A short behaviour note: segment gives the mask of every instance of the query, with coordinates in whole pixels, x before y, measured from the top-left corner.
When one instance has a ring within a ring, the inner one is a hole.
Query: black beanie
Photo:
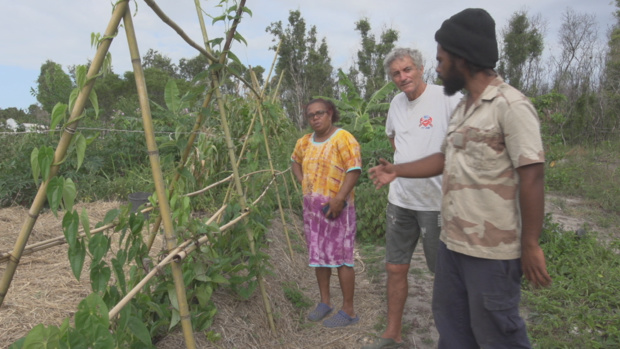
[[[444,21],[440,28],[435,34],[435,40],[447,51],[463,58],[469,62],[475,65],[486,68],[494,68],[498,59],[498,49],[495,30],[495,22],[488,12],[483,9],[473,8],[468,8],[456,14]]]

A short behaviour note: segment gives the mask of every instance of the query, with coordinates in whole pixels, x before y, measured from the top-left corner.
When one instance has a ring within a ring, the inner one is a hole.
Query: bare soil
[[[305,247],[300,231],[301,223],[295,215],[289,214],[286,226],[295,252],[290,256],[282,222],[278,218],[273,220],[267,236],[269,247],[266,252],[271,256],[272,273],[265,275],[265,288],[273,310],[276,334],[270,330],[262,298],[258,290],[247,302],[237,299],[224,289],[213,294],[218,311],[211,330],[220,334],[222,339],[214,343],[210,342],[204,333],[195,333],[198,348],[323,348],[338,349],[358,348],[383,332],[386,317],[385,278],[381,260],[371,265],[358,254],[356,260],[356,310],[360,318],[359,324],[341,329],[328,329],[304,319],[308,310],[297,309],[284,295],[283,285],[292,285],[314,302],[319,298],[313,271],[308,267],[305,253],[301,252]],[[78,282],[73,276],[67,260],[66,245],[60,245],[22,257],[8,293],[0,310],[0,347],[5,348],[24,335],[37,324],[60,325],[63,319],[72,317],[80,300],[88,294],[90,289],[87,268]],[[409,295],[406,305],[403,324],[406,348],[436,348],[438,335],[434,325],[430,306],[431,302],[433,277],[427,270],[422,250],[418,248],[412,260],[409,276]],[[547,195],[546,210],[570,232],[585,226],[606,236],[618,236],[618,232],[600,227],[588,219],[589,206],[580,199]],[[0,253],[11,252],[28,209],[19,207],[0,209]],[[61,220],[46,212],[38,218],[28,244],[62,236]],[[91,216],[91,224],[100,221],[108,210],[120,206],[120,202],[98,202],[84,205]],[[180,331],[175,331],[155,345],[161,349],[185,347]],[[331,289],[334,305],[340,304],[341,298],[337,275],[333,274]],[[0,263],[0,274],[4,274],[6,263]],[[382,253],[382,247],[378,247],[377,253]]]

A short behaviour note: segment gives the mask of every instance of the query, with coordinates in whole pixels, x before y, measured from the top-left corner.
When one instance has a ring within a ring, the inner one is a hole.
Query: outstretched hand
[[[397,177],[395,170],[394,165],[383,158],[379,159],[380,164],[368,170],[371,178],[376,189],[379,189],[383,186],[390,183]]]

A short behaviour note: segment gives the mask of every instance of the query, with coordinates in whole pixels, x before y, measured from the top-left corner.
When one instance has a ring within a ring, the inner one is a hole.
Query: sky
[[[265,30],[271,23],[281,21],[286,27],[289,11],[299,10],[308,27],[316,26],[319,38],[326,38],[333,66],[346,71],[353,63],[360,44],[360,35],[355,29],[355,22],[366,17],[372,26],[371,32],[378,38],[384,29],[396,29],[400,35],[397,45],[418,48],[423,54],[428,66],[433,65],[436,49],[434,34],[444,20],[467,7],[485,8],[495,20],[498,33],[507,26],[510,16],[523,9],[531,16],[540,15],[546,25],[545,42],[547,55],[553,54],[564,14],[567,9],[596,16],[601,45],[606,45],[608,31],[615,21],[612,13],[617,10],[612,0],[519,0],[509,1],[485,0],[473,1],[451,0],[418,1],[402,0],[247,0],[246,4],[253,16],[245,16],[237,30],[247,40],[247,46],[236,41],[231,49],[246,66],[263,66],[268,72],[274,58],[273,36]],[[0,0],[0,94],[0,108],[14,107],[24,109],[37,102],[30,89],[35,88],[41,65],[50,60],[60,64],[66,72],[68,66],[87,63],[96,54],[90,43],[92,33],[104,33],[111,17],[113,0],[26,0],[22,1]],[[151,48],[170,58],[175,65],[182,58],[193,58],[199,53],[184,42],[182,38],[160,19],[146,3],[139,1],[129,1],[140,52],[142,57]],[[203,42],[194,0],[159,0],[156,4],[197,43]],[[125,29],[121,28],[110,49],[114,73],[121,74],[132,69],[127,44]],[[214,17],[222,13],[216,0],[200,0],[204,10]],[[206,22],[209,38],[223,37],[225,28],[211,25],[211,20],[207,17]]]

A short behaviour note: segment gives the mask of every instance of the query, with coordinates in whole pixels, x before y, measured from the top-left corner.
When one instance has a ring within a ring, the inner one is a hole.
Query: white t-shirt
[[[395,164],[410,162],[438,152],[445,137],[451,115],[462,97],[461,92],[449,97],[445,95],[442,86],[428,84],[422,95],[410,102],[403,91],[396,95],[391,102],[386,123],[386,133],[389,138],[393,138],[396,149],[393,160]],[[441,175],[429,178],[398,178],[390,184],[388,201],[396,206],[419,211],[439,211],[441,207]]]

